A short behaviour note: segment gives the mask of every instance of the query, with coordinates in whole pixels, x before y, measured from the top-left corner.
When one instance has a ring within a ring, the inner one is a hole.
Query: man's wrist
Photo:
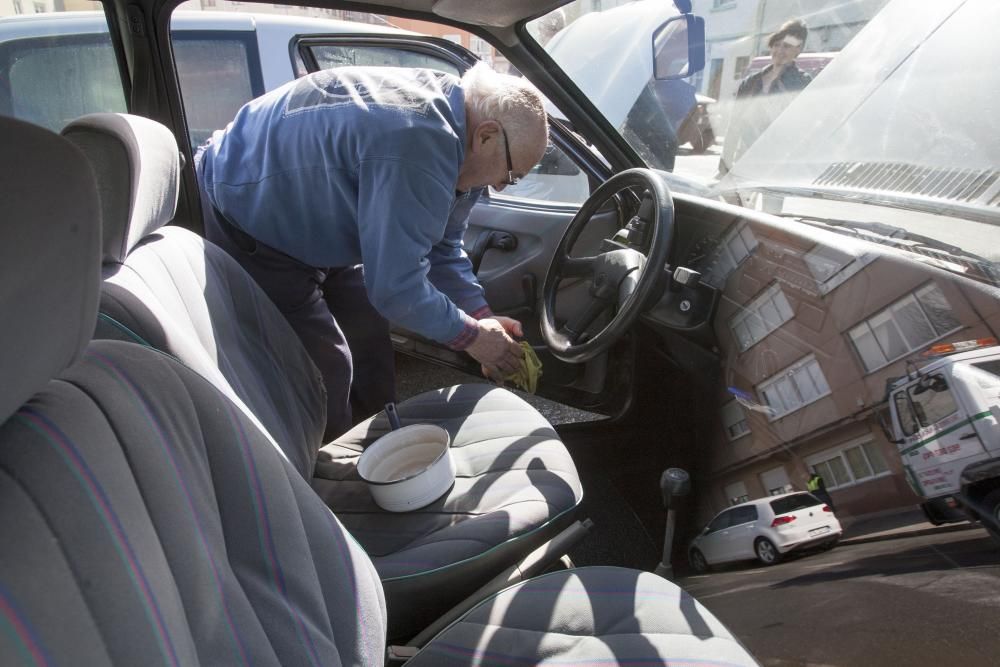
[[[452,350],[460,351],[464,350],[474,343],[478,336],[479,330],[478,320],[467,314],[462,311],[463,327],[460,333],[445,344]]]

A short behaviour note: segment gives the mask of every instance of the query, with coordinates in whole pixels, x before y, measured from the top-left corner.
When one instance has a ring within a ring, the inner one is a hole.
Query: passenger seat
[[[325,421],[322,379],[287,321],[245,271],[224,251],[184,228],[166,225],[175,215],[179,175],[178,149],[169,129],[149,119],[122,114],[94,114],[71,122],[62,133],[86,154],[94,168],[101,195],[103,227],[103,286],[97,337],[137,341],[173,355],[212,382],[265,434],[327,503],[374,561],[390,601],[392,637],[411,637],[427,623],[570,524],[583,493],[573,461],[554,429],[535,409],[509,391],[484,384],[463,385],[425,393],[397,406],[403,423],[426,422],[442,425],[450,433],[457,470],[457,482],[444,498],[416,512],[390,513],[375,505],[355,466],[362,449],[388,429],[384,416],[375,416],[330,444],[321,441]]]

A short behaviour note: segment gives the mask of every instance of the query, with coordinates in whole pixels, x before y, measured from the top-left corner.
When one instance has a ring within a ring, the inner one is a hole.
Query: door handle
[[[517,248],[518,243],[516,237],[510,233],[497,230],[485,230],[476,239],[471,251],[468,253],[472,266],[473,273],[478,273],[482,261],[487,251],[491,249],[497,249],[505,251],[511,251]]]
[[[977,434],[974,432],[970,432],[972,433],[967,433],[962,435],[959,439],[961,440],[965,440],[970,439],[976,437]]]

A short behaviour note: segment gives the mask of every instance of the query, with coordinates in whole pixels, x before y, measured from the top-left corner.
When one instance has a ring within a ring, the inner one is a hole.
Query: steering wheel
[[[636,168],[620,172],[601,185],[581,207],[567,228],[551,262],[543,285],[541,329],[544,340],[555,357],[565,362],[578,363],[588,361],[603,352],[627,332],[663,275],[673,234],[673,200],[665,182],[651,170]],[[618,241],[620,233],[602,243],[602,252],[594,257],[571,257],[570,252],[583,230],[605,202],[626,188],[645,191],[638,213],[625,227],[629,245]],[[582,278],[589,281],[589,304],[559,329],[555,321],[557,290],[560,282],[567,278]],[[588,337],[587,330],[601,314],[612,307],[616,308],[615,314],[604,328]],[[641,239],[646,254],[631,247],[633,238]]]

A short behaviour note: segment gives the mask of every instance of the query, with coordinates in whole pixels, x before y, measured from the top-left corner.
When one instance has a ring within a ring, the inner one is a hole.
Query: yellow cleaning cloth
[[[506,376],[505,381],[511,382],[517,387],[533,395],[536,391],[539,377],[542,375],[542,364],[537,355],[527,341],[522,341],[520,344],[524,352],[520,368],[516,371]]]

